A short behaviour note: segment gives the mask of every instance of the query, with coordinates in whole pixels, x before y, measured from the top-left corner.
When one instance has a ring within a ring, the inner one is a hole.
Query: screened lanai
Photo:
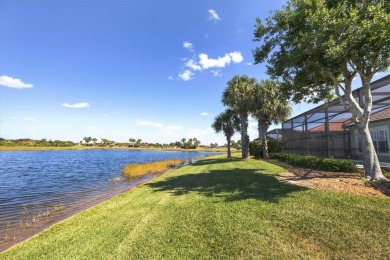
[[[305,155],[312,155],[337,158],[353,158],[360,159],[358,153],[359,148],[355,136],[356,130],[354,130],[352,121],[350,120],[351,114],[347,112],[339,100],[337,99],[326,105],[321,105],[306,112],[292,118],[282,123],[282,128],[283,148],[284,152]],[[382,78],[371,83],[372,90],[373,104],[372,115],[390,107],[390,74]],[[363,89],[359,88],[353,91],[353,95],[358,103],[363,107]],[[387,128],[386,137],[382,133],[381,138],[385,138],[389,142],[389,131]],[[390,122],[390,117],[384,116],[388,118],[380,118]],[[390,161],[389,148],[385,153],[387,153]]]

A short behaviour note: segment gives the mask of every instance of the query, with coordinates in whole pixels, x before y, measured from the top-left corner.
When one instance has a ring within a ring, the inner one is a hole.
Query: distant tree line
[[[55,141],[45,139],[37,140],[32,139],[28,138],[18,139],[8,139],[0,138],[0,146],[21,146],[42,147],[67,147],[76,145],[76,143],[69,141],[53,140]]]

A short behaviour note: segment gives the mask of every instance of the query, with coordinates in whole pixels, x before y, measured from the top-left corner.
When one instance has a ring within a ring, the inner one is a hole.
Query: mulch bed
[[[280,181],[288,183],[306,187],[345,193],[381,197],[386,198],[390,198],[390,181],[385,182],[369,183],[363,180],[363,173],[330,172],[294,167],[289,169],[289,172],[283,173],[278,176]]]

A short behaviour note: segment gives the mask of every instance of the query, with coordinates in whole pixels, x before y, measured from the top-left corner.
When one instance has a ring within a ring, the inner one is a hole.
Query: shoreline
[[[36,146],[38,147],[30,146],[0,146],[0,152],[27,151],[58,151],[65,150],[63,151],[76,150],[136,150],[134,151],[141,150],[145,150],[168,151],[192,152],[226,152],[228,148],[201,148],[193,149],[173,148],[169,148],[147,147],[111,147],[89,146],[80,146],[58,147],[43,147]]]
[[[56,214],[49,216],[45,217],[45,219],[37,223],[37,226],[26,229],[24,233],[20,231],[12,238],[6,240],[0,241],[0,253],[3,253],[10,249],[14,246],[19,244],[44,231],[52,226],[68,219],[80,213],[90,209],[106,201],[138,187],[143,185],[148,182],[165,174],[183,166],[179,166],[179,167],[173,168],[159,174],[154,174],[154,176],[148,179],[139,181],[130,186],[119,189],[112,193],[102,195],[97,198],[78,203],[73,204],[75,207],[71,210],[61,215],[61,211]]]

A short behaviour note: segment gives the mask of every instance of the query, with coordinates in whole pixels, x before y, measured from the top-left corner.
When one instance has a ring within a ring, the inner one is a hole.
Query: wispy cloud
[[[169,81],[170,80],[173,80],[174,79],[173,76],[169,75],[171,76],[168,76]]]
[[[164,126],[163,124],[150,121],[141,120],[137,119],[139,120],[136,120],[137,125],[146,126],[151,126],[157,128],[163,128]]]
[[[185,70],[185,71],[178,75],[180,79],[185,80],[183,81],[187,81],[191,80],[194,75],[194,73],[189,70]]]
[[[212,75],[216,77],[218,77],[222,76],[221,70],[211,70]]]
[[[90,107],[90,104],[87,102],[82,102],[73,104],[65,103],[61,104],[61,106],[69,108],[85,108]]]
[[[203,112],[201,113],[200,114],[200,115],[205,116],[206,116],[206,117],[211,115],[211,114],[207,112]]]
[[[211,9],[209,10],[208,11],[210,15],[209,19],[212,20],[216,21],[220,21],[221,19],[217,12],[214,10]]]
[[[158,129],[166,136],[171,137],[177,137],[177,133],[176,131],[180,130],[184,127],[180,125],[165,125],[161,123],[157,122],[143,120],[137,119],[136,121],[137,125],[143,126],[147,126],[152,127]]]
[[[196,63],[193,59],[189,59],[185,65],[185,66],[190,68],[194,70],[195,71],[200,70],[198,71],[202,70],[202,67]]]
[[[30,122],[37,122],[39,121],[35,118],[31,117],[27,117],[23,118],[25,121]]]
[[[194,52],[193,45],[192,43],[186,41],[183,43],[183,47],[188,50],[192,52]]]
[[[199,64],[201,64],[202,68],[205,69],[217,67],[221,68],[224,67],[232,62],[235,63],[240,63],[243,61],[243,57],[241,53],[237,51],[225,54],[223,57],[219,57],[215,59],[211,58],[208,57],[208,55],[203,53],[199,55],[199,60],[200,58]]]
[[[20,89],[32,88],[33,86],[32,84],[28,84],[21,81],[20,79],[14,78],[7,76],[0,76],[0,85],[3,86],[11,88]]]

